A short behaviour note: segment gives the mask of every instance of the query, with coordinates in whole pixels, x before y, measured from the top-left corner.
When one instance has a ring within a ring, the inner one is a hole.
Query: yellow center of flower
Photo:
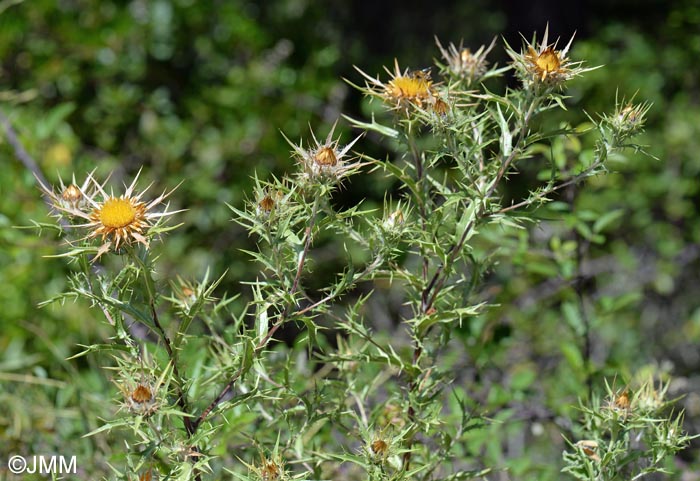
[[[338,164],[337,158],[333,149],[329,147],[322,147],[315,156],[315,160],[318,165],[323,166],[334,166]]]
[[[137,211],[136,209],[129,199],[113,198],[109,198],[102,206],[99,213],[99,219],[103,226],[110,228],[121,228],[130,225],[136,219]]]
[[[386,87],[388,95],[398,100],[421,101],[429,98],[432,81],[428,80],[423,76],[398,76],[391,80]]]
[[[552,72],[557,71],[560,67],[561,63],[557,52],[553,50],[553,48],[549,47],[540,54],[537,57],[535,61],[536,64],[539,69],[545,72]]]

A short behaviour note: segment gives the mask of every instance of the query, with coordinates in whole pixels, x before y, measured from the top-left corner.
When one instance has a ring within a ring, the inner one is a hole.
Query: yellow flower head
[[[117,198],[113,193],[108,194],[100,184],[94,181],[96,188],[103,199],[100,201],[88,199],[92,209],[88,216],[89,223],[84,226],[89,230],[88,239],[99,237],[104,243],[98,255],[114,246],[114,250],[118,250],[122,245],[131,245],[138,242],[148,248],[148,240],[146,236],[148,229],[153,226],[155,220],[176,213],[167,211],[161,212],[152,212],[153,208],[160,204],[171,192],[162,194],[147,204],[141,200],[148,187],[139,193],[135,193],[135,186],[139,176],[139,172],[123,194]]]
[[[548,24],[541,43],[533,42],[528,42],[523,52],[517,53],[508,46],[507,51],[512,59],[516,72],[527,88],[532,87],[536,88],[540,86],[551,87],[560,87],[568,80],[590,69],[581,69],[581,62],[571,62],[567,56],[573,40],[574,35],[563,49],[557,50],[557,41],[553,44],[548,44]]]
[[[385,97],[389,102],[400,106],[402,104],[414,104],[422,107],[432,96],[432,89],[433,81],[431,80],[430,73],[422,70],[411,72],[405,72],[401,74],[398,69],[398,64],[396,64],[396,75],[388,83],[385,87]]]
[[[562,59],[560,59],[560,52],[556,51],[552,46],[547,47],[539,54],[532,46],[528,46],[528,52],[525,57],[528,60],[531,72],[543,82],[547,80],[547,77],[558,76],[563,76],[567,73],[566,69],[562,67]]]
[[[138,242],[147,245],[147,240],[142,234],[149,225],[146,215],[146,203],[138,201],[138,198],[125,195],[118,198],[110,196],[101,203],[96,205],[90,214],[90,218],[92,230],[88,237],[97,237],[101,236],[103,241],[113,241],[115,249],[119,249],[120,245],[126,243]]]
[[[139,193],[134,192],[139,173],[121,196],[116,196],[112,193],[107,193],[102,185],[90,173],[82,187],[77,187],[75,181],[67,187],[62,186],[60,195],[41,184],[41,188],[50,201],[53,208],[60,216],[64,215],[72,219],[82,219],[85,223],[72,225],[72,227],[85,229],[88,233],[82,238],[86,240],[100,238],[103,243],[97,253],[97,258],[111,249],[116,251],[123,246],[138,243],[148,247],[148,232],[158,219],[174,214],[176,212],[156,212],[152,210],[173,192],[164,193],[147,203],[141,200],[148,188]]]
[[[421,70],[413,71],[409,69],[401,70],[396,59],[393,72],[384,67],[391,78],[386,84],[368,75],[361,70],[357,69],[366,80],[366,86],[364,90],[367,94],[379,97],[389,104],[393,110],[400,110],[404,111],[413,106],[423,108],[431,103],[436,94],[434,84],[431,78],[429,70]]]

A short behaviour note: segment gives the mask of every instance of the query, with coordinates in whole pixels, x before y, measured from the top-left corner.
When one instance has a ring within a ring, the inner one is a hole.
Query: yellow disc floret
[[[136,218],[137,210],[128,199],[116,198],[109,198],[99,210],[99,217],[103,226],[107,228],[121,228],[130,225]]]
[[[89,237],[100,237],[104,240],[113,241],[116,250],[123,243],[129,245],[137,241],[147,246],[147,242],[142,233],[149,225],[146,213],[146,204],[132,197],[123,196],[119,198],[109,196],[103,203],[96,206],[90,215],[91,224],[94,228]]]
[[[549,72],[555,71],[559,69],[561,64],[559,57],[556,51],[551,47],[549,47],[537,57],[536,62],[540,69],[544,71]]]
[[[397,103],[409,102],[420,106],[431,97],[431,91],[432,81],[423,76],[410,74],[408,75],[400,75],[389,81],[386,87],[386,96]]]
[[[561,61],[558,52],[551,47],[547,48],[539,54],[530,46],[527,58],[531,62],[532,68],[541,81],[544,81],[548,75],[555,74],[564,74],[566,70],[561,68]]]

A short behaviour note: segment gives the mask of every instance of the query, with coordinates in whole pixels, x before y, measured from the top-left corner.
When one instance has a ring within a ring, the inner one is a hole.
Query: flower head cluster
[[[480,80],[488,72],[488,62],[485,58],[493,48],[495,44],[495,38],[488,47],[482,45],[476,52],[472,52],[469,48],[464,48],[462,42],[457,46],[451,42],[445,49],[436,37],[436,43],[441,53],[443,58],[447,63],[445,68],[449,74],[459,79],[465,80],[469,85]]]
[[[302,144],[295,144],[285,137],[287,141],[291,146],[303,169],[303,175],[307,178],[313,180],[328,180],[335,182],[349,175],[361,165],[359,162],[351,162],[345,158],[349,151],[361,136],[356,138],[348,144],[341,148],[338,139],[332,140],[336,124],[334,124],[324,142],[319,142],[312,130],[312,135],[314,144],[304,149]],[[269,200],[263,198],[259,207],[264,210],[269,207],[268,212],[274,205],[274,200],[270,196]]]
[[[84,229],[87,233],[82,239],[87,240],[98,238],[103,242],[97,253],[97,258],[109,250],[117,251],[123,246],[138,243],[148,247],[148,232],[159,219],[172,215],[177,212],[154,212],[154,208],[173,192],[163,193],[148,203],[141,200],[148,188],[138,193],[135,189],[139,174],[119,197],[105,190],[105,183],[101,184],[90,173],[80,188],[75,182],[66,187],[61,180],[61,189],[58,193],[41,183],[42,190],[58,217],[69,218],[72,227]]]
[[[574,35],[563,49],[557,50],[558,41],[553,44],[548,44],[548,26],[547,26],[541,43],[537,43],[535,38],[532,43],[526,41],[525,49],[519,53],[508,47],[507,52],[512,59],[517,74],[526,88],[538,89],[544,87],[561,88],[566,81],[588,70],[581,67],[581,62],[572,62],[567,56],[571,46]]]
[[[449,106],[440,96],[432,79],[429,69],[415,70],[406,69],[402,71],[396,59],[393,72],[385,67],[386,72],[390,75],[390,80],[385,83],[376,78],[370,76],[358,68],[357,70],[366,79],[366,86],[363,90],[366,94],[380,98],[394,110],[404,112],[408,112],[410,108],[415,107],[422,109],[430,109],[439,114],[445,114]]]

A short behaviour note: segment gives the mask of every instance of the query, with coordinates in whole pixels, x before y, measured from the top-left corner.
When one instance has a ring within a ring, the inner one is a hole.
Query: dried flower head
[[[362,90],[369,95],[378,97],[390,105],[392,110],[405,111],[414,106],[425,108],[433,103],[432,100],[436,94],[434,86],[429,69],[411,71],[410,69],[401,70],[396,59],[393,72],[384,67],[391,78],[388,82],[384,83],[377,78],[372,77],[356,67],[357,71],[366,79],[366,88]]]
[[[449,74],[459,79],[465,80],[468,85],[479,80],[485,75],[488,70],[488,64],[486,57],[493,48],[496,40],[495,37],[489,46],[482,45],[476,52],[472,52],[469,48],[464,48],[462,42],[457,46],[451,42],[445,49],[436,36],[436,43],[441,53],[443,58],[447,63],[445,68]]]
[[[61,196],[64,201],[69,205],[75,208],[79,206],[80,202],[84,197],[80,189],[76,184],[72,183],[62,191]]]
[[[601,460],[600,456],[596,452],[598,448],[598,442],[591,440],[581,440],[574,445],[581,449],[585,455],[596,462],[600,462]]]
[[[581,67],[581,62],[571,62],[567,56],[573,40],[574,35],[563,49],[557,50],[557,41],[553,44],[548,44],[548,24],[542,40],[538,45],[535,37],[532,43],[527,42],[524,51],[518,53],[507,46],[507,52],[512,59],[516,71],[526,88],[551,87],[562,87],[564,82],[584,72],[593,69],[585,69]]]
[[[288,143],[293,147],[293,151],[303,167],[303,173],[307,178],[312,179],[330,180],[334,182],[341,179],[353,172],[356,168],[360,166],[359,162],[349,162],[345,157],[348,152],[361,136],[356,137],[353,141],[341,148],[339,145],[339,139],[333,140],[333,135],[337,122],[331,129],[326,139],[323,143],[319,142],[312,130],[311,134],[313,138],[314,144],[308,148],[303,148],[302,144],[297,145],[293,143],[285,136]],[[270,196],[270,200],[274,206],[274,201]],[[263,209],[263,206],[259,204],[259,208]],[[268,206],[270,202],[265,202]],[[264,197],[261,202],[265,201]]]
[[[629,389],[625,388],[617,391],[610,390],[606,408],[611,411],[618,414],[622,414],[623,418],[626,420],[632,409],[632,401]]]
[[[448,113],[450,108],[448,103],[443,100],[442,98],[438,97],[434,97],[433,101],[431,106],[434,113],[440,116],[444,116]]]
[[[388,447],[388,445],[386,441],[380,438],[374,440],[371,444],[371,449],[373,453],[377,454],[382,455],[387,451]]]
[[[102,185],[90,174],[81,188],[74,183],[67,187],[63,187],[60,196],[41,184],[43,192],[50,200],[55,211],[72,219],[81,218],[86,222],[72,226],[87,229],[87,234],[83,239],[100,238],[103,244],[99,249],[96,258],[113,248],[116,252],[121,246],[139,243],[148,247],[148,232],[157,219],[172,215],[177,212],[156,212],[152,210],[173,192],[164,193],[148,203],[141,200],[148,187],[138,194],[134,191],[140,172],[138,173],[123,195],[117,197],[112,193],[107,193]]]
[[[286,478],[286,474],[283,463],[278,455],[273,455],[272,458],[268,458],[261,452],[260,454],[261,460],[259,464],[249,464],[244,461],[242,462],[257,476],[255,477],[261,481],[275,481]]]
[[[138,477],[138,481],[152,481],[153,479],[153,472],[151,468],[149,468],[140,473]]]
[[[38,177],[37,179],[43,194],[48,200],[53,210],[53,214],[60,218],[65,217],[71,220],[77,217],[84,217],[84,210],[87,206],[87,198],[91,195],[89,191],[92,180],[92,176],[93,170],[86,178],[82,185],[78,186],[74,175],[70,184],[66,186],[61,178],[59,181],[60,185],[57,192],[46,186]]]
[[[258,203],[258,209],[261,214],[265,215],[269,215],[269,214],[275,206],[275,202],[273,198],[267,193]]]
[[[123,405],[133,414],[144,416],[149,416],[158,410],[160,403],[156,395],[157,389],[153,382],[142,381],[135,383],[128,381],[118,385],[124,397]]]
[[[628,389],[624,389],[621,393],[618,394],[614,397],[613,404],[616,409],[625,410],[629,410],[631,405],[629,393]]]
[[[384,459],[387,457],[389,449],[389,443],[384,438],[379,437],[370,442],[370,449],[372,457],[376,459]]]
[[[268,460],[260,467],[261,473],[261,477],[263,481],[275,481],[280,478],[281,469],[279,465],[272,460]]]

